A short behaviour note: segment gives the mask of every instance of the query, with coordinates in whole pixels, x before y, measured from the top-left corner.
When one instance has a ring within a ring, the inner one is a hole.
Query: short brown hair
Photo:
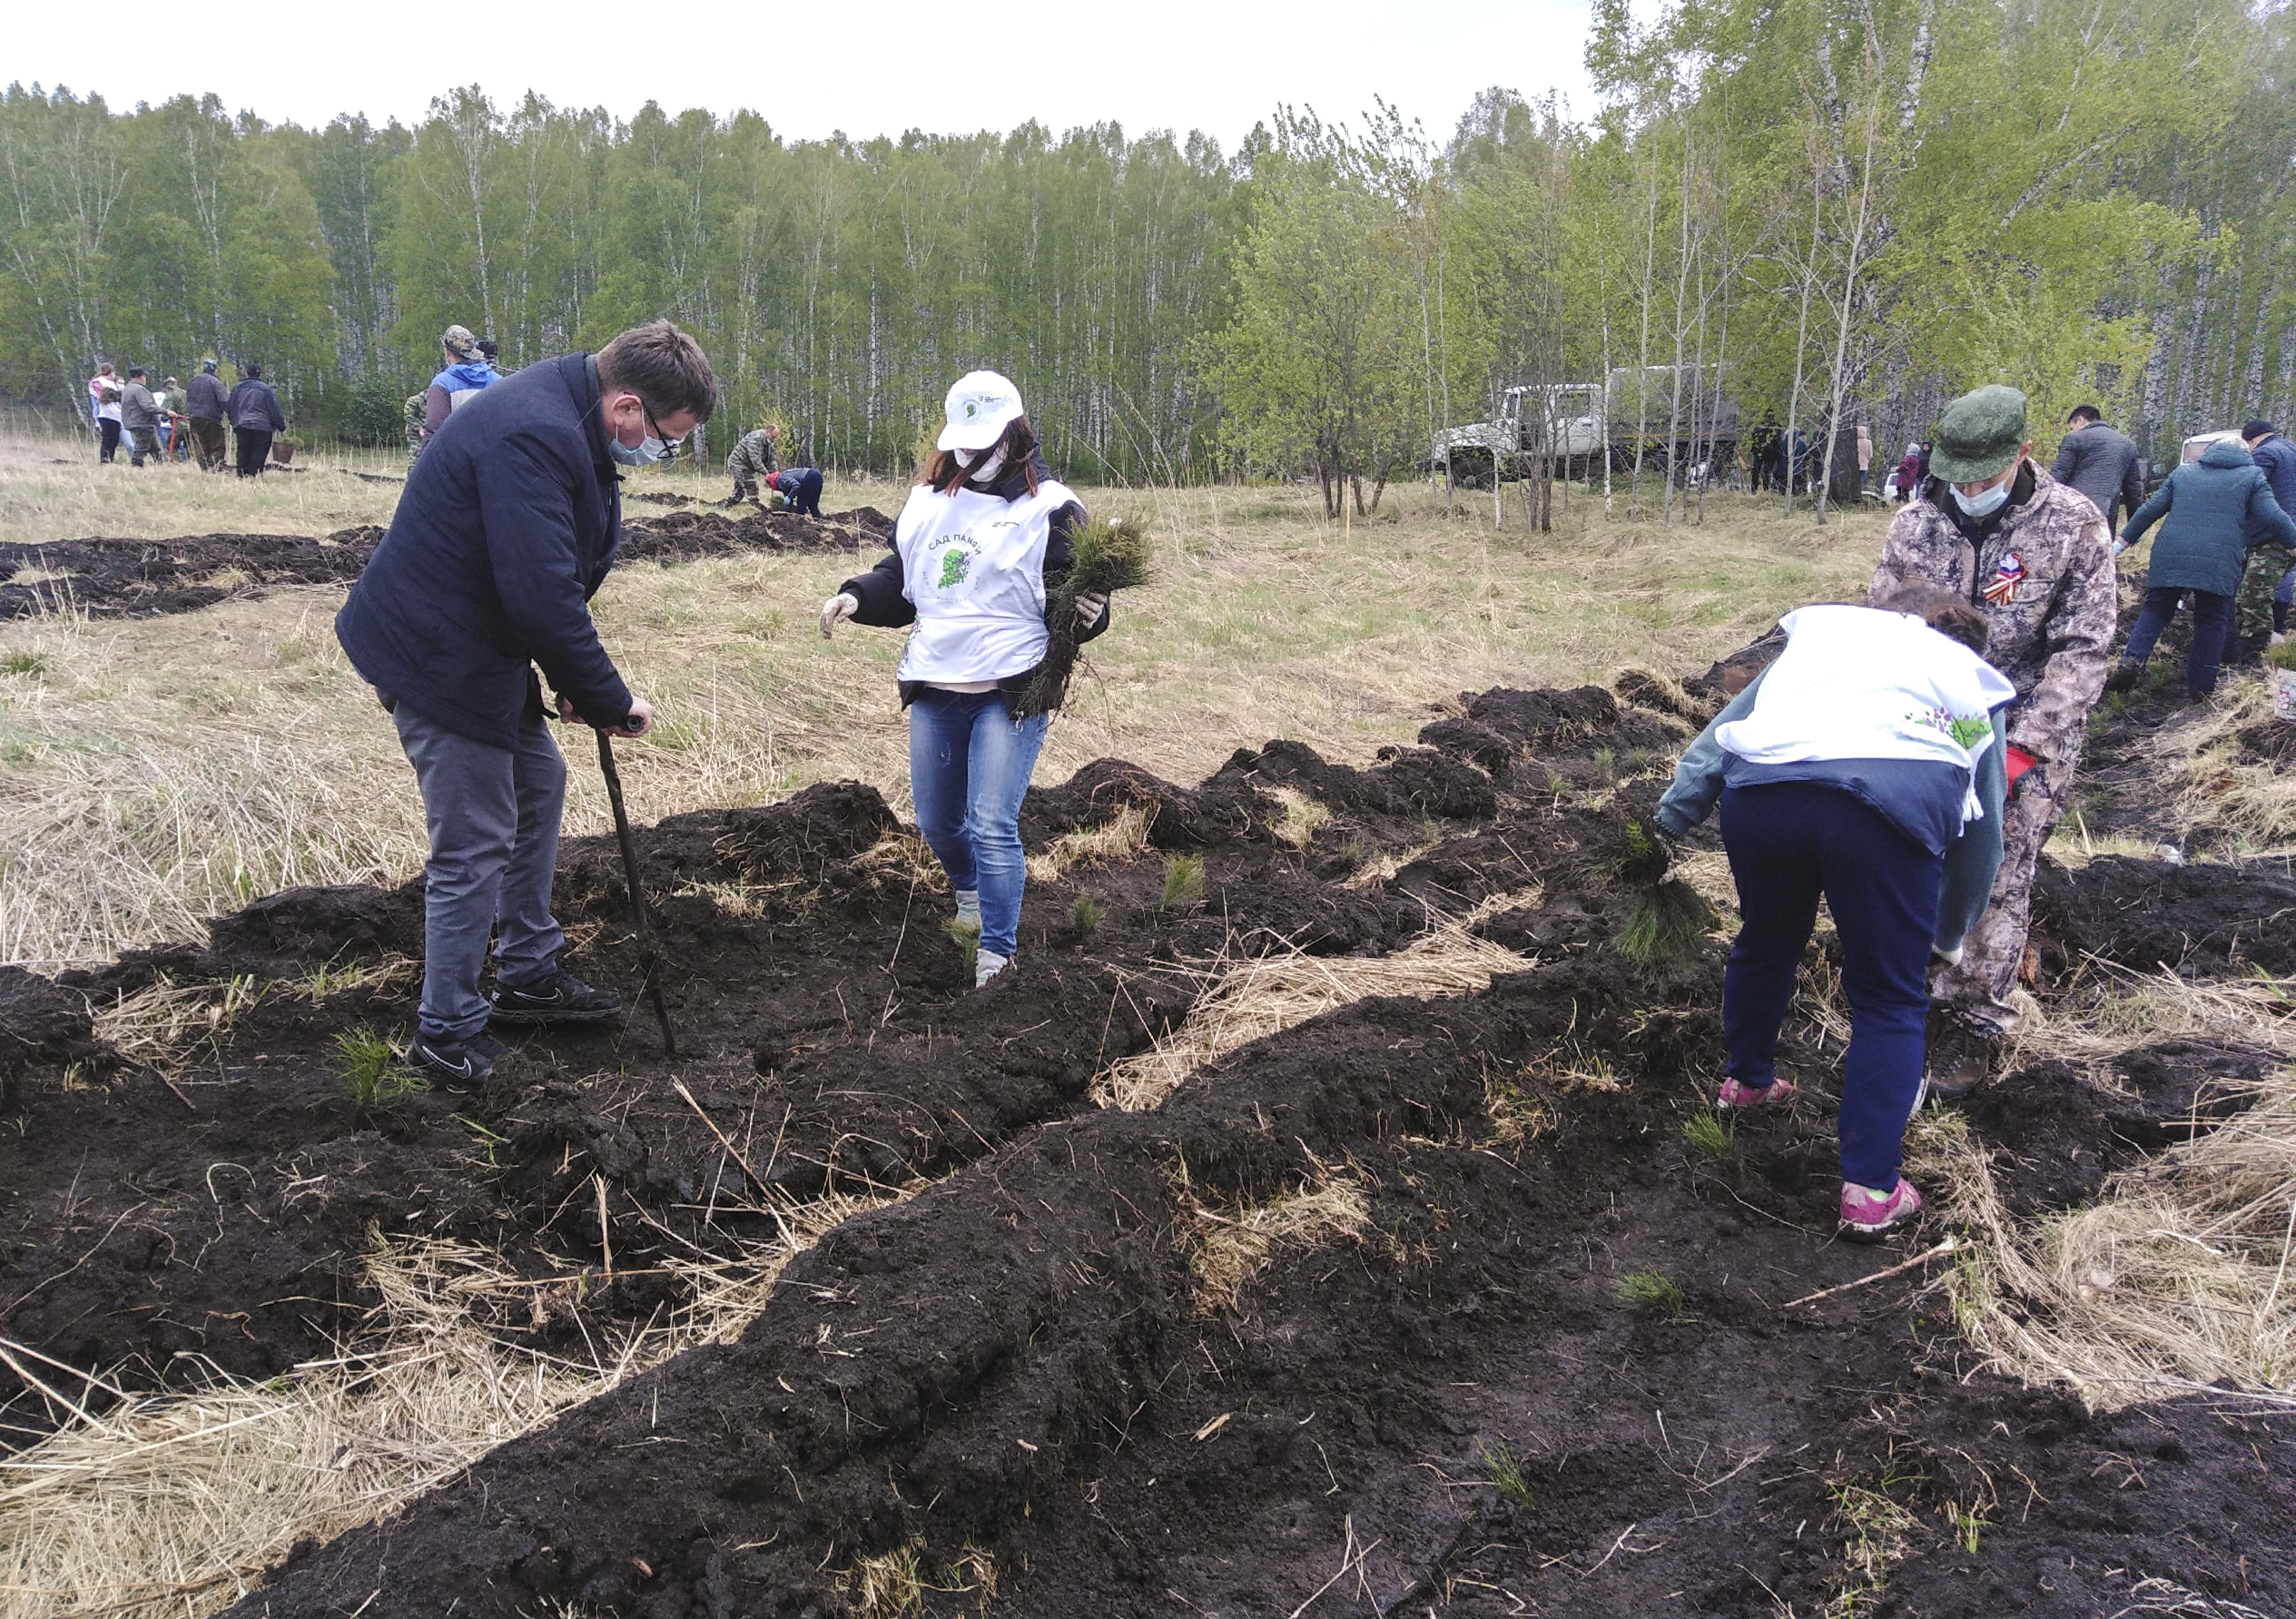
[[[1039,439],[1026,415],[1015,418],[992,445],[979,453],[969,467],[959,462],[952,451],[937,450],[928,462],[919,481],[945,495],[964,483],[971,472],[1001,449],[1005,454],[1004,465],[1000,469],[1000,478],[1016,465],[1021,469],[1030,495],[1038,493],[1040,479],[1036,463]]]
[[[665,317],[623,331],[605,346],[596,357],[602,389],[634,390],[658,419],[691,410],[700,422],[710,420],[717,398],[714,371],[701,346]]]
[[[1986,652],[1989,639],[1989,624],[1980,610],[1955,594],[1926,584],[1905,585],[1876,605],[1882,609],[1920,617],[1930,627],[1982,656]]]

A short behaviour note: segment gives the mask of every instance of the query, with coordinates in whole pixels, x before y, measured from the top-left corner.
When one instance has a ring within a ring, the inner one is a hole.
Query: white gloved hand
[[[852,617],[858,611],[860,604],[856,597],[849,592],[841,592],[824,602],[820,614],[820,629],[823,639],[830,639],[837,625]]]
[[[1076,613],[1079,627],[1089,628],[1099,623],[1106,613],[1109,599],[1106,594],[1084,594],[1076,597]]]

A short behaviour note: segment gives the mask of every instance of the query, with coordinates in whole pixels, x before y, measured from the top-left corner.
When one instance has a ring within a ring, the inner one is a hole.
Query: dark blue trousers
[[[2197,698],[2211,696],[2217,682],[2221,660],[2233,620],[2234,597],[2192,589],[2193,620],[2186,665],[2187,694]],[[2147,661],[2158,639],[2173,619],[2185,590],[2176,587],[2148,587],[2123,655],[2124,660],[2142,666]]]
[[[1898,1181],[1904,1129],[1917,1099],[1925,1058],[1928,954],[1937,921],[1944,858],[1924,848],[1863,799],[1842,788],[1813,781],[1726,788],[1720,804],[1720,829],[1739,894],[1742,926],[1727,963],[1723,1012],[1730,1076],[1756,1087],[1774,1080],[1776,1046],[1821,895],[1828,903],[1843,948],[1843,986],[1852,1010],[1852,1038],[1845,1059],[1838,1130],[1843,1180],[1885,1192]]]

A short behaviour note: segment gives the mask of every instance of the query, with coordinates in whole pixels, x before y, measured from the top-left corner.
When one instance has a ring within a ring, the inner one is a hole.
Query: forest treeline
[[[1495,88],[1440,138],[1384,104],[1344,123],[1282,108],[1231,153],[1207,138],[1118,129],[785,142],[761,115],[643,108],[633,119],[455,89],[414,128],[346,114],[320,130],[268,124],[207,94],[115,113],[97,98],[15,84],[0,104],[0,394],[65,411],[98,357],[186,373],[202,353],[265,363],[301,430],[388,442],[450,321],[498,337],[507,364],[596,342],[634,321],[667,312],[700,335],[727,383],[714,448],[767,411],[782,416],[827,464],[906,469],[951,376],[983,363],[1020,381],[1055,460],[1079,479],[1304,474],[1365,506],[1422,460],[1438,427],[1483,416],[1497,385],[1599,379],[1621,365],[1701,365],[1749,414],[1790,424],[1867,420],[1888,455],[1959,389],[1995,379],[2027,388],[2045,420],[2091,398],[2161,454],[2183,432],[2296,410],[2296,89],[2291,9],[2207,0],[1683,0],[1641,25],[1624,0],[1597,0],[1588,56],[1601,104],[1584,117]]]

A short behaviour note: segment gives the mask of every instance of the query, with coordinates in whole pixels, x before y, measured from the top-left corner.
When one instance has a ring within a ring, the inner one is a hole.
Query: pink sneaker
[[[1735,1078],[1728,1078],[1722,1082],[1718,1094],[1718,1106],[1727,1109],[1747,1108],[1786,1101],[1793,1096],[1796,1089],[1792,1081],[1779,1075],[1766,1086],[1756,1087],[1743,1083]]]
[[[1918,1192],[1901,1177],[1893,1190],[1886,1194],[1852,1183],[1844,1181],[1838,1208],[1843,1237],[1857,1241],[1877,1241],[1897,1226],[1910,1221],[1924,1207]]]

